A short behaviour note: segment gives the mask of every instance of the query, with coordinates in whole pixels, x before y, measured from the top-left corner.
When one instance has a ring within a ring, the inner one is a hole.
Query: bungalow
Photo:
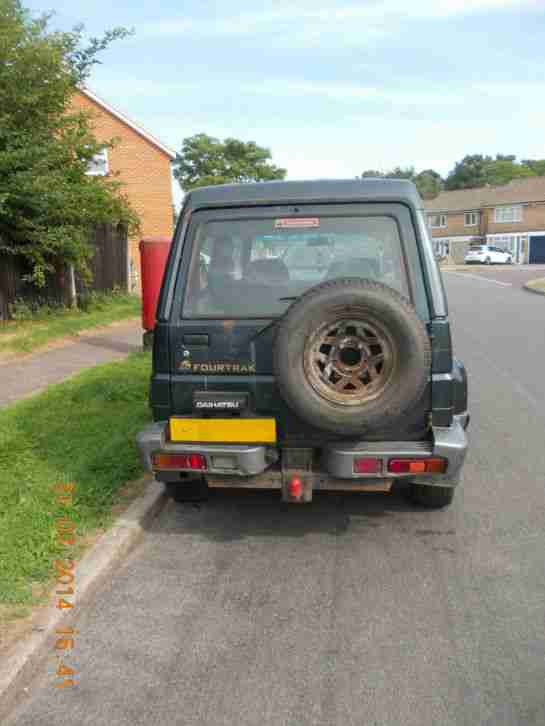
[[[495,187],[487,187],[442,192],[435,198],[424,203],[435,249],[438,254],[449,257],[453,262],[462,263],[467,250],[471,244],[488,244],[510,251],[515,263],[545,263],[545,177],[530,177],[511,181],[506,185]]]

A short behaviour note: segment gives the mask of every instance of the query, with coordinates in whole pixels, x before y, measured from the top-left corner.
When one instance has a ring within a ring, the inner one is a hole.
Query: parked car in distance
[[[471,246],[466,254],[465,259],[465,264],[512,264],[513,261],[511,253],[494,246],[486,245],[480,245],[476,246]]]

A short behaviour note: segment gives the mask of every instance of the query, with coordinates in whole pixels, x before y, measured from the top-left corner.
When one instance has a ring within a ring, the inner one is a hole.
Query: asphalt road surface
[[[451,509],[439,512],[417,511],[399,494],[321,495],[308,507],[285,509],[274,493],[216,493],[204,508],[170,504],[137,549],[80,615],[78,642],[70,660],[80,674],[77,689],[54,690],[55,657],[5,724],[52,726],[152,725],[215,726],[543,726],[545,722],[545,298],[478,278],[446,273],[456,353],[468,365],[471,389],[471,449],[462,486]]]

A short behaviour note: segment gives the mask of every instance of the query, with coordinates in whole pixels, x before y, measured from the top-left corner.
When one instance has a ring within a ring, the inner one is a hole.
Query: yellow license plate
[[[275,419],[262,418],[234,419],[224,419],[214,418],[208,419],[170,418],[170,437],[173,442],[222,443],[275,443],[277,439]]]

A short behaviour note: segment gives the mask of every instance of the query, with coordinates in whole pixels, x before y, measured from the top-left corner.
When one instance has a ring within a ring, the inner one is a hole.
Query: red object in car
[[[155,326],[157,305],[166,264],[171,244],[171,239],[167,237],[148,237],[141,240],[139,247],[141,259],[142,305],[142,321],[144,330],[152,331]]]

